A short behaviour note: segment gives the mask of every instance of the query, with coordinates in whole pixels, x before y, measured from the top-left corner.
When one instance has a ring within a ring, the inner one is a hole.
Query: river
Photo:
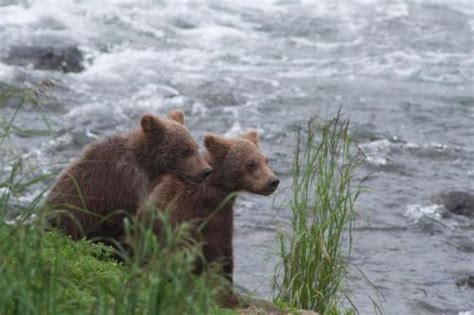
[[[49,120],[54,133],[53,139],[43,134],[25,136],[13,135],[14,148],[42,172],[59,171],[88,143],[104,136],[133,128],[143,112],[162,114],[177,106],[185,112],[188,126],[200,143],[206,131],[233,135],[250,128],[257,128],[271,165],[282,181],[274,198],[243,194],[236,207],[235,246],[236,284],[260,296],[271,297],[271,276],[275,260],[273,255],[275,230],[289,218],[283,205],[290,185],[288,174],[293,155],[297,127],[313,114],[329,118],[341,107],[351,119],[351,134],[367,155],[367,161],[360,170],[361,174],[372,174],[366,184],[369,190],[358,199],[352,253],[348,258],[352,277],[344,285],[361,314],[374,314],[373,299],[389,314],[474,314],[474,289],[456,285],[457,278],[474,274],[474,219],[460,216],[444,217],[441,209],[430,202],[432,194],[455,190],[474,191],[474,5],[469,1],[426,0],[282,1],[144,1],[2,0],[0,6],[0,80],[17,85],[33,85],[45,79],[54,80],[55,86],[43,101],[42,110]],[[14,49],[45,46],[77,47],[84,56],[82,72],[44,71],[11,61]],[[21,127],[44,129],[44,124],[32,109],[18,113],[16,122]],[[20,202],[28,202],[46,185],[19,198]],[[1,116],[10,117],[14,107],[0,108]]]

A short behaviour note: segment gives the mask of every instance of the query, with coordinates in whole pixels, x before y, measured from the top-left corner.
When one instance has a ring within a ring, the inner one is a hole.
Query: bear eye
[[[246,166],[247,170],[252,171],[256,170],[257,168],[257,163],[255,161],[251,161],[249,162],[248,162]]]
[[[191,156],[193,154],[193,150],[191,149],[184,149],[186,150],[182,151],[182,156],[183,158],[187,158]]]
[[[268,166],[269,161],[268,157],[267,159],[266,157],[265,162]]]

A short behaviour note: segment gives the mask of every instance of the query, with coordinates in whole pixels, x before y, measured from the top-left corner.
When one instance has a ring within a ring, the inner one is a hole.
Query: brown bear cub
[[[169,113],[166,119],[147,114],[143,115],[140,122],[141,127],[126,134],[113,136],[85,147],[80,158],[68,166],[63,172],[49,194],[46,205],[51,209],[60,210],[53,220],[52,225],[74,239],[84,236],[91,238],[95,237],[120,239],[123,231],[122,223],[125,216],[129,214],[135,214],[140,204],[144,202],[158,177],[165,174],[172,174],[184,181],[198,182],[204,180],[211,172],[211,168],[198,152],[198,146],[184,124],[184,114],[180,111],[176,110]]]
[[[205,159],[213,169],[213,173],[203,182],[197,185],[191,185],[172,176],[165,176],[155,188],[146,204],[170,211],[170,217],[172,224],[178,224],[189,221],[194,227],[193,235],[203,244],[203,254],[208,263],[218,261],[222,263],[222,272],[232,285],[233,279],[233,207],[235,196],[227,201],[229,195],[234,192],[244,191],[264,195],[269,195],[274,192],[279,184],[279,180],[268,166],[268,158],[259,150],[256,132],[252,131],[239,137],[227,139],[214,135],[206,135],[204,141],[207,152]],[[238,300],[233,294],[226,295],[222,304],[229,307],[237,306]],[[160,232],[160,226],[157,222],[154,229],[158,236]]]

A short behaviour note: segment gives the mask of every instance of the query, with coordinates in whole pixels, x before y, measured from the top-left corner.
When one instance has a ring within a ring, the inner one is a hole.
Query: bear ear
[[[184,125],[184,115],[182,111],[178,110],[173,110],[168,114],[168,118],[173,120],[179,123]]]
[[[231,147],[231,142],[221,137],[216,135],[209,134],[204,137],[204,144],[210,155],[213,157],[220,159],[225,157]]]
[[[154,134],[164,134],[166,129],[165,125],[164,124],[159,118],[154,116],[150,114],[144,114],[141,119],[140,123],[142,128],[145,133]]]
[[[252,142],[256,145],[258,146],[258,136],[256,131],[254,130],[252,130],[242,135],[241,134],[241,138],[243,138]]]

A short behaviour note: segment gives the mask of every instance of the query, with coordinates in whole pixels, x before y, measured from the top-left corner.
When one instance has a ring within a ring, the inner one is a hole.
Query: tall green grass
[[[24,173],[20,156],[16,160],[13,156],[2,162],[0,183],[0,314],[192,314],[225,313],[216,307],[216,297],[224,282],[217,274],[205,271],[200,276],[193,273],[196,259],[201,258],[201,247],[191,239],[188,225],[173,227],[169,223],[166,211],[148,209],[148,215],[141,217],[130,217],[125,220],[125,239],[114,248],[83,240],[75,242],[54,231],[48,230],[48,222],[51,212],[42,206],[43,193],[28,204],[20,205],[14,201],[15,197],[44,179],[42,175],[34,177]],[[0,102],[14,98],[20,101],[10,117],[2,117],[3,132],[0,136],[2,146],[11,146],[10,134],[16,130],[15,119],[21,109],[25,110],[37,92],[29,89],[0,90]],[[158,220],[162,221],[163,232],[158,240],[153,232],[153,225]],[[13,211],[19,215],[14,222],[7,223],[7,215]],[[121,262],[116,261],[112,257],[122,257]],[[120,246],[125,243],[126,249]]]
[[[289,206],[291,213],[290,231],[286,233],[281,231],[277,234],[279,263],[276,267],[274,281],[274,302],[283,303],[292,307],[317,311],[323,314],[332,314],[339,301],[342,281],[346,272],[343,243],[346,238],[351,248],[350,234],[354,203],[360,192],[359,186],[353,183],[354,174],[361,161],[354,150],[349,134],[349,119],[344,119],[339,112],[332,120],[324,121],[317,118],[310,119],[306,126],[300,130],[291,174],[293,179],[291,187]]]
[[[117,252],[125,258],[122,264],[110,258],[112,254],[117,255],[116,250],[99,244],[93,244],[84,240],[75,242],[54,231],[44,231],[41,221],[38,217],[32,224],[29,220],[21,220],[12,225],[0,223],[0,314],[206,314],[216,307],[215,298],[222,279],[213,273],[193,274],[194,262],[199,255],[199,247],[190,241],[185,224],[173,230],[169,225],[163,224],[164,232],[162,238],[158,241],[153,233],[140,222],[133,219],[127,221],[127,244],[134,250],[134,256],[128,256],[122,251]],[[167,220],[164,213],[163,220]]]

